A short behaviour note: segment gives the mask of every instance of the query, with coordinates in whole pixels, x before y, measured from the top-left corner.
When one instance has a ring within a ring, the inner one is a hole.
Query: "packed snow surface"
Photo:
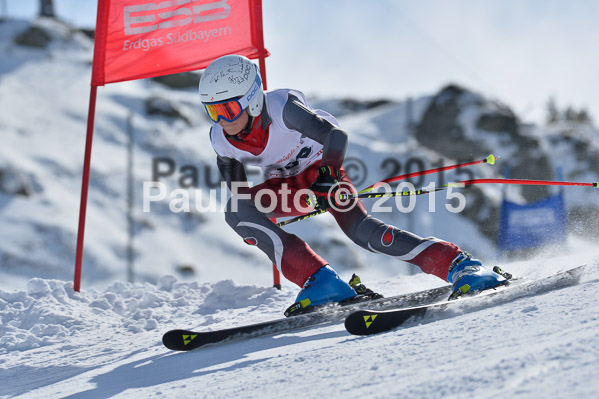
[[[164,276],[155,284],[115,283],[104,291],[90,290],[75,294],[70,282],[34,278],[30,280],[25,291],[0,291],[0,397],[12,398],[201,397],[247,397],[251,398],[304,397],[424,397],[428,398],[463,397],[465,393],[476,397],[559,398],[589,398],[599,396],[599,294],[599,249],[584,243],[576,243],[577,254],[559,255],[503,265],[514,274],[534,279],[584,263],[589,266],[580,284],[552,292],[526,297],[452,317],[432,318],[383,334],[367,337],[356,337],[348,334],[340,323],[198,349],[187,353],[170,352],[159,341],[163,332],[175,328],[210,330],[275,319],[294,298],[295,290],[285,287],[280,291],[270,287],[240,285],[230,281],[207,284],[180,282],[172,276]],[[371,282],[372,288],[388,295],[420,290],[443,283],[418,274]]]

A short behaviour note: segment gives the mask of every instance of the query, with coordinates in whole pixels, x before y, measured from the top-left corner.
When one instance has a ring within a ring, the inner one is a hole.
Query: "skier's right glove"
[[[313,206],[317,209],[327,209],[332,205],[332,201],[335,201],[335,194],[338,189],[338,180],[339,172],[334,166],[329,165],[325,166],[321,166],[318,171],[319,175],[310,188],[314,195],[309,195],[306,201],[309,206]]]

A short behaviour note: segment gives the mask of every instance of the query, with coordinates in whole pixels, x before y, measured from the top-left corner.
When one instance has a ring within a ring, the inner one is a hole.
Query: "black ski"
[[[424,316],[433,314],[438,315],[458,305],[463,305],[457,313],[461,313],[471,310],[488,306],[487,302],[480,302],[482,298],[501,296],[509,292],[513,294],[507,299],[512,300],[518,298],[537,294],[577,284],[586,265],[582,265],[538,280],[519,280],[514,283],[489,290],[484,291],[476,295],[465,296],[455,300],[427,304],[413,307],[385,310],[368,309],[351,313],[345,320],[345,326],[348,332],[355,335],[370,335],[392,330],[409,321],[421,320]],[[500,298],[493,298],[494,302]]]
[[[182,329],[172,330],[165,333],[162,338],[163,345],[172,350],[186,351],[210,344],[262,336],[286,332],[322,324],[342,322],[348,314],[365,306],[365,302],[355,302],[343,306],[336,304],[324,306],[314,311],[280,319],[237,327],[212,331],[195,331]],[[438,302],[451,294],[451,285],[407,294],[367,301],[369,309],[386,309],[390,307],[407,307]]]

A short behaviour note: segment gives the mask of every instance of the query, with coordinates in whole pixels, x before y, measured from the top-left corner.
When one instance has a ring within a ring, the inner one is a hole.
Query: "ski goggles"
[[[261,80],[259,74],[256,74],[255,80],[252,86],[246,95],[240,98],[232,99],[211,103],[205,103],[203,104],[209,117],[213,122],[217,123],[222,119],[226,121],[232,122],[240,117],[244,110],[258,93],[261,86]]]

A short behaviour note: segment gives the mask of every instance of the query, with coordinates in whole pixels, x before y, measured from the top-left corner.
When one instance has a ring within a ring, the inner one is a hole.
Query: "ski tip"
[[[496,160],[500,158],[498,157],[496,157],[492,154],[490,154],[485,160],[485,162],[489,164],[494,165]]]
[[[172,350],[185,351],[195,348],[197,346],[190,343],[197,338],[198,334],[191,331],[183,330],[170,330],[163,335],[162,340],[163,345],[167,348]]]
[[[348,316],[345,321],[345,327],[348,332],[353,335],[370,335],[377,332],[374,331],[369,329],[375,321],[379,313],[363,310],[352,313]]]

